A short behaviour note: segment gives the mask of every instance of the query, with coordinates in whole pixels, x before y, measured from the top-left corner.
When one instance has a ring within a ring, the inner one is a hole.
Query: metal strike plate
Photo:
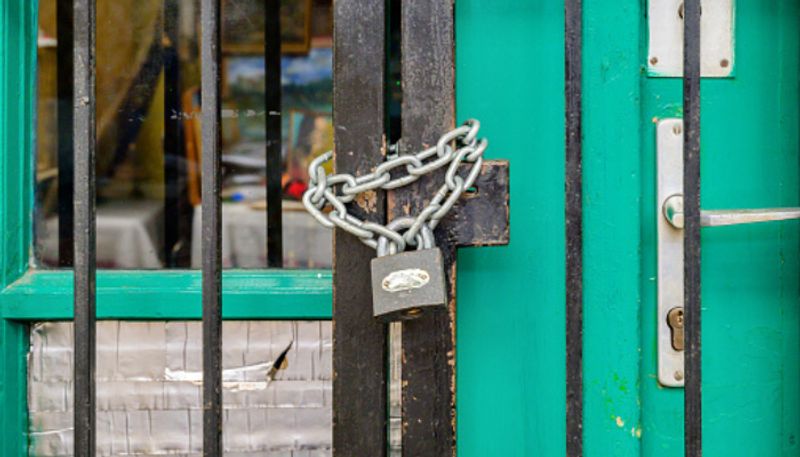
[[[647,59],[648,75],[654,77],[681,77],[683,73],[683,0],[648,0],[649,45]],[[701,75],[705,77],[720,78],[732,76],[734,64],[734,17],[735,11],[734,0],[703,0],[701,7]]]
[[[414,318],[429,308],[445,308],[446,294],[442,254],[439,249],[425,249],[372,258],[371,265],[374,316],[385,321],[393,321]]]
[[[674,227],[667,219],[662,210],[666,201],[672,196],[683,192],[683,119],[662,119],[657,124],[657,209],[656,213],[658,270],[657,275],[657,297],[658,379],[661,384],[668,387],[682,387],[684,383],[684,352],[675,349],[673,342],[673,330],[670,326],[670,311],[674,308],[684,306],[684,267],[683,230]]]
[[[505,160],[488,160],[483,163],[481,172],[474,184],[472,189],[464,193],[454,207],[451,213],[443,219],[441,225],[443,231],[449,234],[454,244],[458,246],[484,246],[507,245],[509,241],[509,219],[510,215],[509,194],[509,162]]]

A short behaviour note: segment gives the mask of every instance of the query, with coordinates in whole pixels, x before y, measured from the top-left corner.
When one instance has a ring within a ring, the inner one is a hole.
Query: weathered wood
[[[334,232],[333,351],[333,452],[336,457],[366,456],[375,457],[385,456],[387,451],[387,388],[387,371],[386,354],[387,326],[373,319],[370,280],[370,260],[376,253],[361,243],[355,236],[336,228]],[[385,0],[337,0],[334,4],[334,115],[335,140],[334,157],[337,172],[360,174],[367,173],[382,161],[385,153],[384,122]],[[348,209],[358,218],[383,223],[385,216],[385,199],[381,191],[358,199]]]
[[[403,322],[402,395],[403,427],[402,445],[404,457],[442,457],[455,455],[455,253],[454,236],[446,229],[449,223],[443,222],[443,227],[436,231],[436,238],[443,255],[448,299],[446,311],[435,311],[423,314],[419,319]],[[454,46],[453,5],[451,0],[407,0],[402,3],[402,82],[403,91],[401,152],[412,152],[435,144],[439,136],[454,127]],[[444,170],[423,177],[413,185],[389,193],[389,215],[393,217],[417,214],[442,183]]]

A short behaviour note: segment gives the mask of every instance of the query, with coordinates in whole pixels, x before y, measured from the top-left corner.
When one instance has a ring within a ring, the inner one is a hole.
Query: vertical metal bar
[[[222,441],[222,298],[221,292],[222,273],[221,250],[221,127],[220,20],[220,0],[201,0],[202,51],[201,62],[202,147],[202,286],[203,328],[203,452],[206,457],[222,457]]]
[[[58,151],[58,175],[59,267],[72,267],[74,255],[73,220],[73,176],[74,172],[73,157],[73,81],[74,74],[73,63],[73,0],[57,0],[57,69]]]
[[[184,199],[183,184],[183,144],[182,137],[183,129],[181,117],[180,70],[178,51],[179,27],[179,0],[164,0],[164,4],[162,48],[165,83],[164,104],[164,202],[165,209],[164,228],[164,259],[167,266],[181,266],[175,248],[181,237],[181,231],[184,212],[181,204]]]
[[[265,95],[266,127],[266,169],[267,179],[266,186],[267,214],[267,266],[273,268],[279,268],[283,266],[282,222],[281,151],[281,39],[280,20],[280,0],[266,0],[265,7],[265,49],[264,53],[265,69]]]
[[[74,28],[74,157],[74,346],[74,455],[81,457],[95,456],[96,439],[95,402],[95,277],[96,273],[95,212],[95,137],[95,0],[74,0]]]
[[[402,394],[403,427],[402,444],[404,456],[452,457],[456,451],[455,434],[455,382],[456,250],[451,220],[444,221],[436,232],[436,242],[442,253],[448,296],[446,311],[435,311],[403,323]],[[435,143],[441,134],[453,128],[455,123],[454,21],[453,0],[404,0],[401,6],[401,67],[403,92],[402,109],[402,152],[416,151]],[[424,198],[435,194],[443,179],[443,169],[436,173],[425,176],[412,186],[389,193],[389,215],[393,217],[415,214],[425,205]]]
[[[582,0],[565,0],[565,65],[566,131],[565,194],[566,253],[566,398],[567,425],[566,448],[568,457],[578,457],[583,455],[583,263],[582,158]]]
[[[333,452],[335,457],[367,456],[374,457],[387,456],[387,359],[386,354],[387,326],[375,320],[372,313],[372,295],[368,279],[370,275],[370,260],[376,253],[350,234],[336,228],[334,232],[333,289]],[[337,172],[366,174],[383,160],[385,152],[384,113],[385,0],[338,0],[333,3],[334,13],[334,96],[335,165]],[[385,200],[383,192],[377,192],[347,209],[360,219],[380,223],[385,222]]]
[[[702,452],[701,367],[701,272],[700,217],[700,92],[701,70],[701,0],[684,0],[684,68],[683,91],[684,127],[684,176],[683,183],[685,225],[684,232],[684,268],[685,364],[684,418],[685,452],[686,457],[700,457]]]

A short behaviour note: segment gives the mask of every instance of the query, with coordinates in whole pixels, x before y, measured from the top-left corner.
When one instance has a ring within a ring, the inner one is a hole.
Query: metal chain
[[[310,214],[324,226],[329,228],[338,227],[358,237],[365,244],[377,250],[379,239],[384,238],[383,244],[388,243],[388,252],[402,252],[409,246],[423,246],[421,231],[432,231],[450,210],[462,194],[473,185],[480,172],[483,161],[482,156],[489,143],[486,139],[476,139],[481,124],[475,119],[466,122],[461,126],[441,136],[435,146],[413,154],[398,154],[396,145],[389,148],[390,153],[384,162],[380,164],[370,173],[357,177],[344,173],[327,175],[322,165],[332,159],[333,153],[329,151],[314,159],[309,166],[309,187],[302,197],[303,204]],[[358,194],[379,189],[390,190],[411,184],[424,175],[448,165],[444,182],[424,209],[409,223],[389,227],[376,223],[361,220],[348,213],[346,204],[351,202]],[[461,163],[468,163],[472,166],[463,178],[458,172]],[[404,166],[407,174],[393,176],[392,171]],[[330,212],[324,211],[327,204],[332,208]],[[406,229],[402,234],[393,228]]]

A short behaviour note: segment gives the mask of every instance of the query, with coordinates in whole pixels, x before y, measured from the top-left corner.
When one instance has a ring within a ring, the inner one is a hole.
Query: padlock
[[[446,294],[443,261],[440,249],[435,248],[431,230],[425,224],[417,237],[417,250],[396,253],[396,245],[383,236],[378,241],[378,256],[371,261],[373,300],[373,315],[383,321],[394,321],[416,318],[429,308],[444,308],[446,304]],[[386,227],[391,229],[406,228],[414,221],[410,218],[401,218],[393,221]]]

